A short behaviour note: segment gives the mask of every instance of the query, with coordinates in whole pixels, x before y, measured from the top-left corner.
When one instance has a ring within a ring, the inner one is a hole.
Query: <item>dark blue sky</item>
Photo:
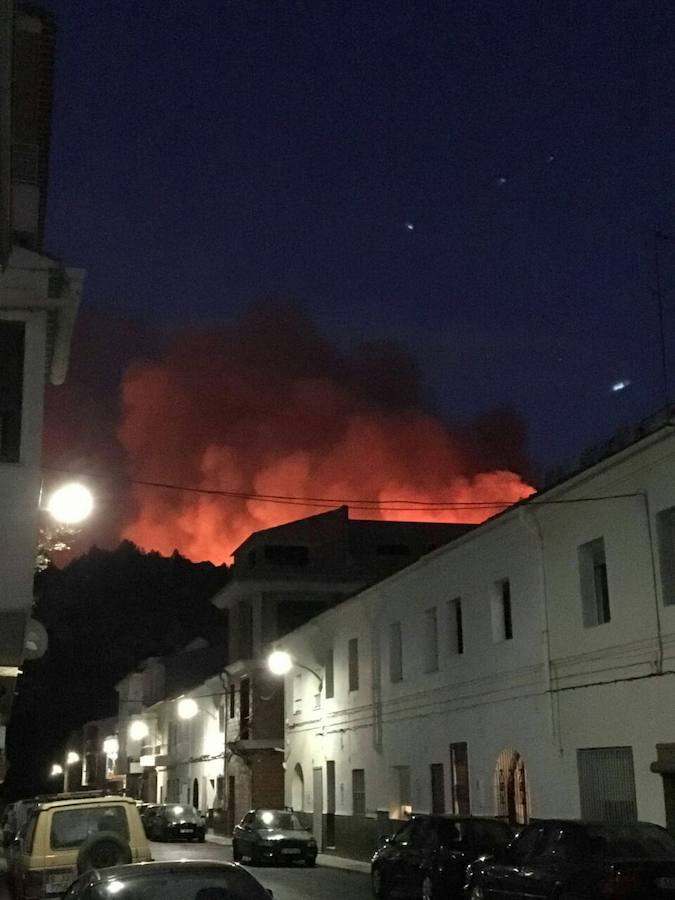
[[[531,451],[539,464],[552,464],[654,410],[663,403],[651,235],[656,227],[675,233],[675,6],[667,2],[526,2],[364,3],[117,0],[42,0],[59,18],[59,39],[47,247],[50,251],[88,270],[86,302],[91,309],[117,310],[163,325],[222,322],[258,296],[276,292],[304,300],[326,331],[346,343],[362,337],[397,337],[417,355],[440,407],[448,417],[462,420],[498,404],[511,404],[527,421]],[[663,247],[664,306],[672,379],[675,385],[675,243]],[[611,384],[629,378],[627,390],[612,394]]]

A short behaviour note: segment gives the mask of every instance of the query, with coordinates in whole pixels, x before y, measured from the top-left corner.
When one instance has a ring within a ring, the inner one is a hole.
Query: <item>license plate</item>
[[[282,848],[281,853],[284,854],[300,854],[301,850],[298,848]]]
[[[180,830],[179,828],[179,833],[183,834],[187,834],[192,833],[192,829],[188,828],[181,828]]]
[[[667,890],[675,890],[675,877],[658,877],[657,880],[657,887]]]
[[[65,892],[66,888],[74,881],[77,876],[76,872],[66,872],[47,876],[45,884],[46,892],[50,894],[57,894]]]

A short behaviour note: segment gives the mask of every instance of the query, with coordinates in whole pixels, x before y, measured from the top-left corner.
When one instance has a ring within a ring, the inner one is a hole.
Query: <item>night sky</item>
[[[155,346],[148,333],[197,326],[211,332],[239,320],[253,301],[272,296],[299,301],[312,324],[337,352],[350,354],[359,342],[394,339],[418,361],[423,405],[457,428],[495,407],[508,407],[525,423],[532,474],[572,456],[625,423],[633,423],[664,405],[657,306],[654,296],[654,229],[675,234],[675,6],[667,2],[448,2],[444,3],[206,2],[43,0],[60,24],[46,250],[88,271],[81,325],[73,347],[73,380],[52,403],[52,420],[89,385],[92,405],[118,403],[115,369]],[[664,314],[671,380],[675,386],[675,242],[661,245]],[[61,435],[54,458],[67,465],[88,465],[88,453]],[[148,464],[134,475],[186,481],[191,474]],[[126,329],[128,341],[108,347],[107,375],[92,348]],[[88,342],[96,322],[107,322],[96,340]]]

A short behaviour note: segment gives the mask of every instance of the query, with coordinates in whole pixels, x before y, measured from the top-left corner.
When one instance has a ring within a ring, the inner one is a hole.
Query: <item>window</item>
[[[173,722],[169,722],[168,729],[168,738],[167,736],[168,752],[171,753],[175,749],[177,742],[177,723]]]
[[[632,747],[605,747],[603,748],[581,749],[577,750],[577,761],[579,782],[581,817],[585,819],[623,824],[637,821],[637,808]]]
[[[462,605],[461,598],[455,598],[449,602],[449,649],[451,654],[460,655],[464,653],[463,623],[462,618]]]
[[[437,622],[437,612],[435,606],[424,611],[424,671],[428,673],[438,671],[438,645]]]
[[[352,794],[353,816],[365,816],[366,810],[365,787],[365,771],[362,769],[354,769],[352,772]]]
[[[235,718],[235,687],[232,683],[229,688],[229,718]]]
[[[240,681],[240,725],[239,736],[240,740],[249,740],[250,697],[250,683],[248,677],[243,677]]]
[[[332,647],[327,653],[325,667],[325,695],[327,699],[334,697],[334,655]]]
[[[219,730],[222,734],[225,730],[225,708],[224,704],[220,704],[218,708],[218,724]]]
[[[294,715],[299,715],[302,711],[302,687],[303,685],[302,674],[295,674],[293,681],[293,709]]]
[[[23,383],[25,326],[23,322],[0,320],[0,462],[20,462],[20,453]]]
[[[349,639],[348,648],[348,688],[350,692],[358,690],[359,686],[359,670],[358,647],[358,638]]]
[[[445,813],[445,796],[444,773],[444,768],[442,763],[430,764],[431,802],[431,813]]]
[[[675,507],[660,512],[656,517],[659,548],[661,578],[663,601],[665,605],[675,604]]]
[[[604,543],[604,538],[599,538],[579,547],[579,560],[583,621],[585,627],[591,627],[610,622],[610,607],[607,572]]]
[[[495,642],[499,642],[513,639],[511,591],[509,579],[504,579],[496,582],[495,581],[492,602],[492,617],[493,639]]]
[[[402,645],[401,622],[392,622],[389,627],[389,671],[390,681],[393,683],[402,681],[403,676],[402,667]]]
[[[57,849],[80,846],[92,834],[98,831],[112,832],[128,841],[129,837],[126,814],[123,804],[112,806],[97,805],[93,807],[82,807],[74,809],[58,810],[54,811],[51,824],[50,845],[52,849]]]
[[[309,559],[309,547],[300,545],[269,545],[264,548],[265,561],[273,565],[298,567],[306,565]]]
[[[468,748],[466,742],[450,743],[450,773],[452,814],[469,815],[470,811],[469,775],[468,766]]]

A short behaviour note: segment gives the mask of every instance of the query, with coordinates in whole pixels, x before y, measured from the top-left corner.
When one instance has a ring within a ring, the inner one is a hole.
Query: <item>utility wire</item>
[[[333,508],[337,505],[346,505],[355,510],[410,511],[426,511],[504,509],[525,501],[519,500],[451,501],[430,501],[401,499],[383,500],[359,498],[331,498],[301,497],[288,495],[265,494],[253,492],[206,488],[129,478],[128,484],[180,492],[289,505]],[[641,492],[632,492],[590,497],[569,498],[562,500],[528,500],[529,505],[551,505],[594,502],[608,500],[615,500],[641,496]],[[106,477],[99,474],[89,473],[75,473],[70,470],[55,467],[43,466],[43,470],[63,474],[100,480]]]

